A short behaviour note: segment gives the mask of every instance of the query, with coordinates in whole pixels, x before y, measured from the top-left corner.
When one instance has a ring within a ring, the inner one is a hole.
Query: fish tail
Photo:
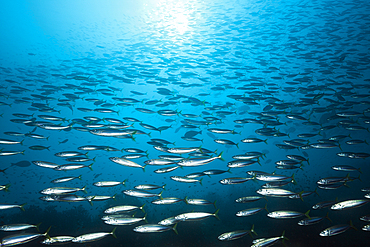
[[[36,225],[35,226],[35,227],[39,233],[39,226],[43,223],[41,222]]]
[[[50,226],[43,235],[47,237],[47,238],[51,238],[50,237],[48,234],[51,228],[51,226]]]
[[[176,229],[178,223],[176,223],[172,229],[178,236],[178,231]]]
[[[302,191],[298,193],[299,196],[302,201],[304,201],[302,195],[304,192],[305,191]]]
[[[296,185],[297,183],[295,179],[295,174],[293,173],[291,177],[292,178],[291,182],[292,180],[292,183]]]
[[[219,215],[218,217],[219,209],[217,209],[215,213],[213,215],[219,220],[220,220]]]
[[[320,196],[317,191],[317,186],[314,191],[314,193],[315,193],[319,196]]]
[[[22,204],[18,207],[23,211],[25,211],[24,206],[28,203],[23,203],[25,204]]]
[[[113,198],[116,202],[116,195],[118,194],[114,194],[112,197],[112,200]]]
[[[329,218],[328,213],[329,215],[328,211],[325,217],[327,219],[331,222],[333,221]]]
[[[93,171],[92,167],[93,163],[92,163],[87,167],[92,171]]]
[[[139,208],[144,214],[145,212],[144,207],[146,204],[147,203],[144,204],[140,207]]]
[[[284,241],[285,240],[289,240],[289,239],[285,237],[285,230],[284,230],[281,237],[283,239],[283,243],[285,246]]]
[[[143,220],[147,223],[148,223],[147,218],[146,220],[147,214],[148,213],[146,213],[143,218]]]
[[[11,184],[6,184],[4,190],[7,192],[9,192],[9,188]]]
[[[93,202],[92,202],[95,197],[95,196],[91,198],[88,200],[88,201],[91,206],[93,206]]]
[[[86,195],[87,193],[86,189],[87,185],[86,185],[80,190],[83,191]]]
[[[251,229],[250,232],[256,234],[254,235],[259,235],[255,232],[254,228],[254,224],[253,224]],[[253,236],[252,237],[253,239]]]
[[[350,221],[349,224],[350,222],[350,227],[356,230],[357,231],[358,230],[353,224],[351,219]]]
[[[311,217],[309,215],[310,210],[309,210],[304,214],[307,218],[311,219]]]
[[[222,158],[223,151],[219,153],[221,154],[217,155],[219,156],[217,157],[223,161],[226,161]]]
[[[117,227],[115,227],[110,234],[115,238],[117,238],[117,235],[116,237],[115,232]]]

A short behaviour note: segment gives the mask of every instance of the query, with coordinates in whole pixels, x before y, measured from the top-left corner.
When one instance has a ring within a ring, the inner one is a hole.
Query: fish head
[[[322,236],[331,236],[331,232],[330,229],[326,229],[322,231],[322,233],[321,231],[319,235]]]
[[[227,240],[230,238],[230,233],[225,233],[223,234],[219,236],[218,235],[218,239],[222,241]]]

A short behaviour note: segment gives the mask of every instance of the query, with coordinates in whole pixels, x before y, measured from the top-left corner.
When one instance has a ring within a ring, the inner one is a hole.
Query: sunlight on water
[[[176,1],[162,0],[157,2],[156,6],[153,11],[149,16],[148,22],[156,22],[156,30],[163,33],[168,36],[174,41],[181,39],[181,36],[187,32],[191,31],[191,27],[189,26],[189,22],[194,10],[190,6],[185,4],[185,2],[181,1]]]

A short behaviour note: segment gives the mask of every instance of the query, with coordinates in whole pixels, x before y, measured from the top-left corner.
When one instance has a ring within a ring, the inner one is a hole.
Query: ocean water
[[[38,234],[23,246],[45,246],[41,242],[57,236],[77,237],[85,234],[115,231],[116,238],[109,235],[80,245],[88,246],[252,246],[254,240],[285,236],[284,245],[292,246],[368,246],[369,232],[361,229],[370,223],[359,219],[370,214],[369,194],[370,61],[369,57],[370,31],[370,5],[364,1],[255,1],[197,0],[47,1],[1,1],[0,9],[0,238],[4,247],[12,234],[19,245],[24,234]],[[126,217],[145,218],[149,224],[186,213],[202,212],[209,213],[205,219],[179,221],[173,231],[171,226],[164,232],[139,233],[133,230],[147,222],[143,221],[129,225],[111,225],[101,219],[106,209],[121,205],[144,206],[142,210],[126,212]],[[257,193],[268,180],[277,179],[288,183],[278,188],[297,197],[261,195]],[[149,198],[130,196],[124,193],[142,184],[157,185],[165,189],[145,190],[156,195]],[[77,188],[72,199],[80,201],[61,201],[66,195],[40,193],[46,189],[55,187]],[[253,226],[256,233],[225,242],[218,239],[221,234],[239,230],[249,231]],[[145,165],[163,155],[181,156],[184,160],[165,165]],[[303,214],[296,218],[278,219],[269,217],[268,213],[284,210],[295,211]],[[40,224],[38,232],[34,227],[19,231],[3,231],[5,224]],[[342,210],[330,209],[333,204],[349,200],[362,200],[362,204]],[[298,223],[307,211],[310,217],[328,217],[316,224],[301,227]],[[326,228],[345,224],[346,231],[334,236],[319,236]],[[180,202],[164,205],[153,204],[159,198],[177,197]],[[242,217],[236,215],[240,210],[260,208],[259,213]],[[110,187],[97,187],[94,182],[113,181],[126,183]],[[247,196],[261,196],[260,200],[239,204],[236,199]],[[60,171],[60,167],[71,163],[86,166],[76,170]],[[205,199],[207,205],[186,204],[186,199]],[[52,183],[56,178],[81,176],[76,179],[61,183]],[[195,181],[180,182],[173,179],[194,174]],[[245,166],[229,168],[238,155]],[[224,184],[228,178],[244,178],[243,183]],[[301,160],[280,167],[278,163],[294,161],[290,155],[298,155]],[[331,201],[327,208],[313,209],[314,204]],[[176,166],[180,167],[165,174],[154,171]],[[205,175],[208,170],[220,170],[223,174]],[[336,178],[321,186],[319,179]],[[138,154],[142,157],[125,159],[121,156]],[[116,197],[97,202],[97,196]],[[252,171],[266,172],[267,176],[253,175]],[[247,143],[249,138],[259,138],[261,142]],[[144,151],[138,153],[128,152],[130,147]],[[283,246],[282,237],[276,240],[276,246]],[[121,164],[112,161],[112,157],[120,157]],[[77,243],[66,242],[64,246],[77,246]],[[44,201],[47,196],[55,201]]]

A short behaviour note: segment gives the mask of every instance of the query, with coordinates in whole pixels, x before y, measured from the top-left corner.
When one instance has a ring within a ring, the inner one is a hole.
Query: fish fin
[[[309,215],[310,210],[309,210],[304,214],[307,218],[311,219],[311,217]]]
[[[320,196],[317,191],[317,186],[314,191],[314,193],[316,193],[320,198]]]
[[[25,204],[22,204],[19,206],[22,211],[25,211],[24,206],[28,203],[23,203]]]
[[[158,194],[160,199],[162,200],[164,198],[162,196],[163,190]]]
[[[139,208],[144,214],[145,212],[144,207],[146,204],[147,203],[144,204],[140,207]]]
[[[358,230],[353,224],[351,219],[350,221],[349,224],[350,222],[350,227],[356,230],[357,231]]]
[[[36,225],[35,226],[35,227],[39,233],[39,226],[43,223],[41,222]]]
[[[222,158],[223,151],[219,153],[221,154],[217,155],[219,156],[217,157],[223,161],[226,161]]]
[[[51,228],[51,226],[50,226],[43,235],[49,238],[51,237],[48,235],[48,234]]]
[[[178,236],[178,231],[176,229],[178,223],[176,223],[172,229]]]
[[[218,217],[219,209],[217,209],[215,213],[213,215],[219,220],[220,220],[219,215]]]
[[[87,193],[86,189],[87,185],[86,185],[80,190],[83,191],[86,195]]]
[[[329,218],[328,213],[329,215],[328,211],[325,217],[326,218],[331,222],[333,221]]]
[[[295,179],[295,174],[293,173],[291,177],[292,178],[291,182],[292,180],[292,183],[296,185],[297,183]]]
[[[305,191],[302,191],[298,193],[299,196],[302,201],[304,201],[302,195],[304,192]]]
[[[254,235],[259,235],[255,232],[254,228],[254,224],[253,224],[251,229],[250,232],[256,234]],[[253,237],[252,236],[252,238],[253,238]]]
[[[115,234],[116,228],[118,227],[115,227],[110,234],[115,238],[117,238]]]
[[[93,202],[92,202],[95,197],[95,196],[90,199],[88,201],[91,206],[93,206]]]
[[[7,192],[9,192],[9,188],[11,184],[6,184],[4,190]]]

